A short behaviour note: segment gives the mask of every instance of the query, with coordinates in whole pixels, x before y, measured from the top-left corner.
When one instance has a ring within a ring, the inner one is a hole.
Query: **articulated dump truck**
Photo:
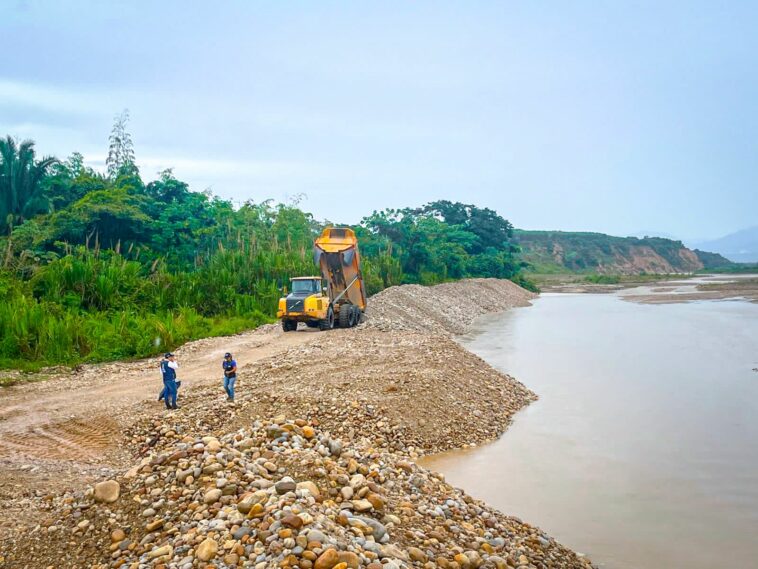
[[[314,244],[314,259],[320,270],[322,276],[297,277],[291,279],[291,292],[285,297],[280,299],[277,316],[281,319],[283,330],[287,332],[296,330],[299,322],[303,322],[309,327],[327,330],[337,326],[347,328],[357,325],[361,320],[366,307],[366,297],[364,284],[360,268],[360,258],[355,233],[349,228],[332,228],[325,228]]]

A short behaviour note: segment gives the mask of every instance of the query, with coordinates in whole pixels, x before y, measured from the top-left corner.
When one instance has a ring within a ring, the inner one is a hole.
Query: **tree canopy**
[[[5,233],[14,226],[22,223],[36,214],[49,211],[51,204],[50,196],[45,190],[43,182],[56,160],[49,156],[37,161],[33,141],[26,140],[19,143],[10,135],[0,141],[0,233]]]
[[[511,224],[492,210],[471,205],[446,201],[437,201],[415,209],[389,209],[374,213],[362,220],[361,225],[365,230],[363,247],[372,251],[390,247],[399,260],[406,282],[419,282],[426,284],[467,277],[485,277],[514,278],[523,266],[518,257],[518,249],[512,242],[513,228]]]

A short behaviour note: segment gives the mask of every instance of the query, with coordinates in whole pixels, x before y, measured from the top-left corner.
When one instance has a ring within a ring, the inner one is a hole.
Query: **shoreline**
[[[710,273],[706,274],[674,275],[666,277],[634,280],[631,276],[628,280],[613,284],[600,284],[577,281],[547,283],[543,288],[542,293],[569,294],[611,294],[620,293],[623,300],[645,304],[666,304],[705,300],[744,300],[758,303],[758,275],[750,273],[740,274],[730,274]]]
[[[371,301],[368,322],[358,328],[318,335],[240,372],[256,375],[254,390],[240,389],[236,406],[223,406],[216,385],[198,386],[184,395],[184,409],[177,414],[147,413],[133,421],[122,440],[143,457],[136,467],[113,479],[121,497],[112,503],[93,501],[92,491],[77,490],[46,498],[46,518],[25,538],[10,539],[10,554],[0,567],[28,567],[29,556],[42,566],[66,552],[66,566],[76,567],[82,558],[101,560],[92,567],[138,567],[148,559],[183,568],[205,565],[206,548],[220,567],[262,567],[264,562],[286,567],[329,569],[345,562],[347,567],[447,567],[454,569],[486,567],[591,567],[589,561],[555,542],[540,530],[504,514],[446,484],[442,476],[412,464],[421,455],[493,441],[507,431],[512,415],[537,397],[523,385],[494,368],[450,338],[480,315],[526,304],[535,296],[507,281],[479,279],[428,287],[387,289]],[[282,521],[294,514],[303,519],[292,526]],[[326,538],[315,543],[307,532]],[[65,543],[80,544],[76,554]],[[251,496],[256,496],[250,510],[244,511]]]
[[[423,458],[421,465],[444,473],[448,481],[495,506],[538,524],[573,550],[587,553],[599,565],[636,567],[687,566],[708,567],[718,562],[718,547],[729,539],[737,565],[744,566],[756,550],[749,533],[755,526],[750,516],[758,496],[753,490],[755,454],[750,452],[750,420],[744,427],[701,419],[730,414],[748,418],[753,404],[733,394],[748,392],[755,382],[755,353],[749,342],[755,327],[756,306],[744,301],[704,301],[682,305],[641,306],[612,295],[546,295],[528,310],[509,312],[477,326],[463,338],[466,346],[501,370],[515,375],[540,394],[540,400],[516,417],[506,436],[490,445]],[[677,458],[669,462],[670,444],[650,433],[665,433],[676,430]],[[697,466],[698,478],[712,483],[690,485],[693,464]],[[716,502],[706,523],[697,514]],[[616,327],[609,336],[606,319],[612,313]],[[707,346],[707,351],[694,354],[686,346]],[[702,424],[713,425],[707,437],[700,436]],[[728,501],[737,492],[745,498],[739,504]],[[549,359],[545,359],[542,344],[551,346]],[[733,442],[728,449],[719,443],[724,438]],[[633,480],[625,477],[630,470],[638,474]],[[736,452],[745,460],[734,462]]]

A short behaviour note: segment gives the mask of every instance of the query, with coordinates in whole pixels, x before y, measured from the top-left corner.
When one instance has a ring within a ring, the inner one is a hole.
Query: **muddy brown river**
[[[533,523],[573,549],[588,555],[598,566],[612,568],[758,568],[758,371],[758,304],[737,300],[648,305],[625,301],[617,294],[544,294],[532,306],[479,320],[462,344],[498,368],[518,378],[539,395],[541,399],[521,412],[503,438],[487,446],[426,458],[423,464],[446,475],[447,480],[506,512]]]

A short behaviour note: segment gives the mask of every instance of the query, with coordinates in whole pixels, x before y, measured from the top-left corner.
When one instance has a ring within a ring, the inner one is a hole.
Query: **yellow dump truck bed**
[[[366,307],[366,297],[365,288],[360,269],[360,259],[357,240],[354,231],[348,228],[339,228],[332,227],[325,228],[314,244],[315,259],[321,270],[322,276],[327,282],[330,301],[336,304],[347,302],[358,307],[363,312]]]

